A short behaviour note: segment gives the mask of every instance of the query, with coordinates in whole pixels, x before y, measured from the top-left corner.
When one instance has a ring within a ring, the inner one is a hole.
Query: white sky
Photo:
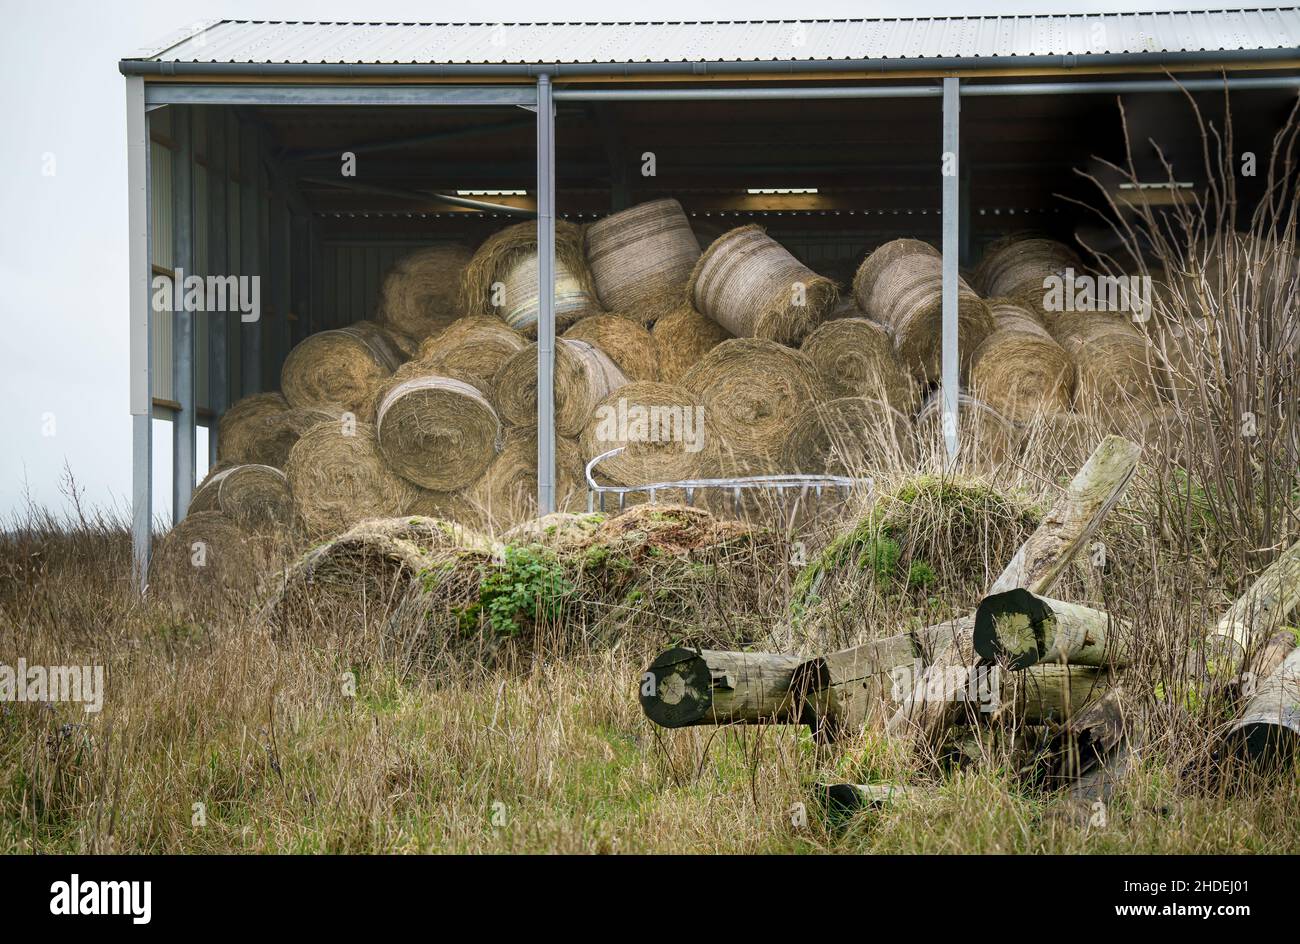
[[[90,0],[1,0],[0,13],[0,293],[0,523],[24,505],[26,493],[37,503],[64,508],[58,480],[66,462],[90,503],[126,509],[131,487],[131,428],[128,403],[127,234],[124,87],[116,61],[181,27],[216,18],[335,20],[464,20],[487,21],[638,19],[688,20],[946,15],[1206,9],[1278,5],[1226,0],[1019,2],[984,0],[802,0],[660,0],[628,6],[590,0],[550,0],[542,4],[497,0],[471,5],[385,0],[262,0],[256,3],[183,0],[118,3]],[[170,436],[155,435],[156,469],[170,469]],[[156,510],[169,507],[170,476],[155,476]],[[54,175],[41,173],[49,155],[54,159]]]

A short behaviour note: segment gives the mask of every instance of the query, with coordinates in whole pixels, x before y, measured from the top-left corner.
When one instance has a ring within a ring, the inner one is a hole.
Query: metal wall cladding
[[[780,62],[870,59],[1003,58],[1031,56],[1286,49],[1300,45],[1300,7],[1271,9],[944,18],[695,22],[496,24],[406,23],[317,23],[226,20],[170,38],[139,58],[174,62],[528,64],[569,63]]]

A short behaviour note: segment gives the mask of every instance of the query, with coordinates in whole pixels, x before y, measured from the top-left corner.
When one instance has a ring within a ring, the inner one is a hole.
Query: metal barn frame
[[[961,98],[1120,93],[1300,88],[1300,8],[1216,12],[1209,13],[839,21],[828,25],[887,32],[877,57],[841,58],[809,49],[801,55],[741,58],[754,29],[803,28],[802,23],[684,24],[523,24],[540,33],[568,29],[580,42],[583,30],[620,28],[635,46],[637,30],[689,26],[724,42],[734,26],[733,58],[695,59],[674,50],[653,56],[661,37],[646,31],[646,58],[640,61],[538,55],[526,61],[395,61],[391,54],[364,59],[364,44],[343,43],[355,53],[346,61],[297,61],[287,52],[296,27],[305,32],[321,27],[384,29],[385,43],[405,29],[473,33],[484,25],[216,23],[179,35],[154,52],[119,63],[126,82],[130,245],[130,399],[133,418],[133,532],[136,573],[143,589],[150,555],[152,494],[152,274],[150,112],[171,105],[275,106],[280,105],[425,106],[488,105],[529,109],[536,113],[536,176],[541,298],[538,331],[539,389],[552,389],[554,352],[555,102],[941,98],[943,146],[953,172],[942,180],[943,357],[941,383],[945,438],[950,455],[956,453],[958,408],[957,287],[963,209],[959,122]],[[194,333],[192,317],[181,309],[174,317],[174,374],[179,386],[173,450],[175,518],[184,516],[195,479]],[[538,399],[538,506],[542,514],[555,509],[554,401],[550,396]],[[186,159],[174,177],[173,262],[187,268],[194,249],[192,187]],[[220,49],[202,50],[209,31],[242,26],[261,41],[219,59]],[[244,391],[260,389],[260,334],[246,330],[241,355]],[[919,50],[905,47],[918,23],[949,31]],[[229,370],[222,332],[213,331],[210,363],[217,372]],[[241,275],[259,270],[259,246],[244,241]],[[259,212],[253,180],[242,181],[243,215]],[[280,58],[265,48],[265,31],[273,26],[286,51]],[[1050,41],[1022,36],[1022,20],[1052,31]],[[1096,29],[1115,29],[1120,38],[1097,52]],[[1230,31],[1238,46],[1227,50],[1215,30]],[[268,259],[271,269],[284,260],[283,242]],[[255,162],[257,141],[240,142]],[[810,29],[824,30],[828,21],[804,21]],[[1151,35],[1164,36],[1163,46],[1151,50]],[[1174,80],[1170,70],[1203,75]],[[287,287],[276,302],[288,310]],[[926,54],[952,46],[958,54]],[[1227,77],[1241,70],[1267,74]],[[290,344],[288,327],[276,342]],[[1092,45],[1078,39],[1092,29]],[[288,234],[283,218],[272,227]],[[188,131],[176,137],[187,148]]]

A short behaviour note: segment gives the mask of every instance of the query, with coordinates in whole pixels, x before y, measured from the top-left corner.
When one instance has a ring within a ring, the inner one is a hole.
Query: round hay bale
[[[237,463],[226,460],[220,460],[210,468],[192,494],[187,514],[208,511],[219,511],[218,493],[219,485],[224,473],[237,466]]]
[[[660,318],[653,326],[652,337],[655,342],[658,356],[659,377],[663,382],[678,383],[684,373],[711,349],[733,336],[724,327],[701,314],[691,304],[685,304]]]
[[[1016,457],[1020,441],[1019,433],[1011,421],[986,404],[964,393],[959,396],[958,461],[968,470],[992,470]],[[923,452],[942,467],[946,454],[941,391],[935,391],[922,408],[916,419],[918,436]]]
[[[754,337],[796,346],[808,332],[821,323],[838,301],[838,291],[833,281],[811,271],[756,224],[730,230],[714,241],[699,259],[691,275],[690,290],[694,307],[738,337]]]
[[[319,332],[306,338],[291,350],[282,367],[281,388],[290,405],[300,408],[334,409],[359,415],[370,399],[375,387],[401,365],[403,358],[383,333],[367,322],[343,328]]]
[[[273,392],[252,394],[234,402],[221,416],[218,423],[218,460],[236,464],[249,461],[248,457],[254,443],[260,438],[250,432],[250,425],[259,418],[287,411],[291,408],[282,394]]]
[[[255,592],[258,576],[257,555],[248,535],[237,522],[218,511],[204,511],[187,515],[159,540],[150,561],[150,583],[161,587],[192,590],[199,588],[230,595],[247,596]]]
[[[1048,326],[1052,334],[1077,367],[1075,411],[1096,420],[1114,432],[1132,435],[1139,433],[1159,406],[1156,382],[1152,375],[1152,366],[1156,361],[1155,354],[1145,336],[1125,316],[1096,312],[1071,312],[1062,314]]]
[[[420,373],[387,386],[380,397],[376,410],[376,425],[379,448],[391,469],[408,481],[427,489],[442,492],[456,491],[476,480],[488,466],[501,446],[502,426],[492,406],[479,390],[461,381],[430,373]]]
[[[529,344],[526,339],[499,319],[491,316],[468,316],[458,320],[442,332],[422,342],[416,360],[433,372],[462,381],[478,389],[491,402],[495,402],[494,378],[504,363]]]
[[[278,592],[266,608],[280,631],[333,633],[383,625],[422,574],[435,570],[449,552],[486,551],[491,545],[485,537],[454,523],[431,517],[408,515],[400,517],[362,520],[332,540],[310,551],[287,570]]]
[[[1107,433],[1088,417],[1072,412],[1062,412],[1033,417],[1023,429],[1021,437],[1022,463],[1050,479],[1073,475],[1084,463]]]
[[[459,317],[458,293],[462,275],[473,254],[467,247],[457,244],[445,244],[420,249],[403,256],[386,273],[381,287],[378,314],[380,324],[419,342],[444,329]]]
[[[704,408],[707,419],[722,441],[722,449],[742,462],[751,462],[759,466],[773,463],[779,454],[794,418],[809,400],[827,399],[826,391],[814,364],[804,353],[784,347],[774,341],[751,338],[738,338],[721,343],[710,351],[686,372],[680,384],[694,394]]]
[[[827,388],[829,395],[836,397],[866,397],[880,400],[910,416],[916,409],[919,397],[915,382],[901,365],[892,339],[887,329],[863,317],[847,317],[822,324],[805,339],[801,349],[813,362]]]
[[[709,448],[715,445],[705,422],[705,414],[696,397],[683,387],[659,382],[643,381],[631,383],[615,391],[598,404],[580,438],[582,456],[587,461],[616,448],[624,448],[624,453],[604,460],[596,471],[616,485],[639,485],[699,477],[709,458]]]
[[[464,271],[460,288],[461,308],[467,314],[495,315],[527,337],[536,338],[539,299],[537,253],[537,227],[534,221],[510,226],[488,238],[478,249]],[[581,227],[558,219],[555,224],[555,319],[557,329],[562,329],[585,316],[599,312],[590,271],[585,260]]]
[[[890,328],[903,365],[919,380],[926,383],[937,382],[941,376],[942,346],[942,259],[938,251],[928,244],[914,239],[898,239],[881,245],[865,259],[855,275],[853,289],[860,308],[873,320]],[[993,329],[993,320],[986,304],[962,279],[958,281],[958,338],[963,376],[970,363],[971,353]]]
[[[465,503],[486,527],[501,531],[536,515],[538,441],[535,427],[508,429],[503,448],[476,484],[466,491]],[[556,508],[562,510],[575,510],[586,507],[586,490],[583,463],[577,443],[573,439],[557,436],[555,441],[556,489]]]
[[[239,464],[267,465],[284,470],[291,449],[305,431],[318,423],[330,421],[340,421],[342,414],[336,411],[312,408],[292,408],[285,411],[258,417],[248,423],[246,443],[238,455]]]
[[[916,460],[915,433],[910,418],[883,401],[866,397],[851,396],[806,404],[794,419],[782,449],[780,464],[783,472],[794,473],[863,476],[887,470],[912,469]]]
[[[1043,280],[1051,276],[1063,276],[1067,267],[1080,274],[1084,268],[1081,260],[1071,247],[1052,239],[1020,233],[1001,238],[986,248],[974,273],[974,283],[985,297],[1006,297],[1026,301],[1037,298],[1036,308],[1042,309],[1045,291]]]
[[[604,314],[586,317],[572,326],[562,335],[567,339],[585,341],[594,345],[606,354],[630,381],[651,381],[659,379],[658,354],[655,342],[649,331],[638,322],[620,314]]]
[[[970,384],[973,395],[1013,422],[1024,424],[1037,415],[1050,415],[1068,411],[1073,400],[1074,366],[1068,355],[1041,324],[1036,315],[1020,305],[1005,299],[989,302],[996,328],[971,355]]]
[[[586,341],[557,339],[555,346],[554,385],[555,427],[559,436],[573,437],[580,434],[598,403],[611,393],[628,383],[628,379],[604,352]],[[510,426],[525,427],[537,424],[537,348],[535,342],[516,354],[502,366],[494,381],[501,416]]]
[[[221,512],[232,519],[249,528],[283,527],[293,523],[294,508],[287,477],[280,469],[265,465],[246,464],[236,466],[221,473],[216,484],[218,506]]]
[[[599,301],[607,310],[634,313],[647,325],[680,306],[688,300],[687,289],[692,271],[701,254],[700,245],[678,200],[669,198],[647,202],[610,215],[589,225],[585,232],[586,255]]]
[[[347,424],[326,422],[317,424],[305,432],[290,452],[286,470],[296,509],[307,529],[314,534],[339,534],[365,518],[397,516],[409,512],[420,498],[416,488],[388,469],[379,450],[374,426],[364,423]]]

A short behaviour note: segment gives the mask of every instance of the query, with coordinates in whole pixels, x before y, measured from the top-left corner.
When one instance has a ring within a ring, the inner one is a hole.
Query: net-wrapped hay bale
[[[1021,433],[1021,447],[1024,465],[1050,478],[1070,476],[1082,466],[1108,432],[1093,420],[1075,412],[1035,415],[1024,427]]]
[[[360,415],[368,403],[375,387],[401,365],[403,358],[387,337],[369,323],[360,322],[347,327],[319,332],[309,336],[291,350],[282,367],[281,388],[289,403],[296,408],[332,409]]]
[[[468,513],[484,527],[499,532],[536,516],[538,441],[535,427],[508,429],[503,447],[485,473],[464,495]],[[558,435],[555,440],[556,509],[574,511],[585,508],[586,492],[583,461],[576,440]]]
[[[835,283],[807,268],[756,224],[731,230],[714,241],[699,259],[691,276],[690,290],[694,307],[738,337],[754,337],[796,346],[808,332],[821,323],[839,300]]]
[[[914,429],[910,418],[883,401],[866,397],[851,396],[806,404],[793,421],[782,449],[780,467],[782,472],[855,476],[913,468],[917,451]]]
[[[1067,245],[1052,239],[1023,234],[1012,234],[996,241],[988,246],[974,272],[974,284],[985,297],[1015,298],[1041,309],[1046,289],[1042,283],[1051,276],[1063,277],[1067,268],[1079,273],[1083,271],[1083,264],[1076,252]]]
[[[1075,411],[1095,419],[1116,433],[1131,435],[1143,429],[1160,404],[1157,393],[1158,382],[1152,372],[1157,359],[1146,337],[1127,316],[1100,312],[1071,312],[1062,314],[1048,325],[1052,334],[1076,366]]]
[[[638,322],[620,314],[605,314],[586,317],[565,331],[563,337],[567,339],[585,341],[594,345],[606,354],[630,381],[651,381],[659,379],[658,354],[655,342],[649,331]]]
[[[967,471],[991,471],[1016,457],[1020,443],[1020,433],[1011,421],[989,406],[964,393],[959,396],[957,429],[958,437],[958,461]],[[946,442],[941,391],[936,391],[927,401],[917,416],[916,425],[923,458],[930,458],[937,467],[943,467],[946,453]]]
[[[1073,401],[1074,383],[1074,366],[1072,360],[1041,324],[1036,315],[1018,303],[1000,299],[989,302],[996,328],[972,354],[969,385],[975,397],[1015,423],[1024,424],[1037,415],[1050,415],[1068,411]]]
[[[187,513],[193,513],[207,511],[221,511],[218,499],[220,481],[226,472],[236,467],[237,463],[226,460],[219,460],[214,466],[210,468],[192,494]]]
[[[448,326],[459,316],[458,294],[462,275],[473,254],[467,247],[457,244],[446,244],[419,249],[402,257],[386,273],[381,288],[378,313],[379,323],[419,343]]]
[[[526,222],[509,227],[489,237],[474,254],[462,276],[460,297],[463,313],[496,316],[527,337],[536,338],[539,305],[536,222]],[[555,223],[555,324],[560,330],[585,316],[601,311],[584,254],[581,227],[558,219]]]
[[[589,225],[585,232],[586,255],[600,302],[606,310],[634,313],[648,324],[685,303],[691,273],[701,254],[700,245],[680,204],[673,198],[647,202],[610,215]]]
[[[150,561],[150,583],[155,586],[192,592],[200,589],[232,596],[246,596],[256,591],[259,576],[257,563],[259,559],[247,533],[237,522],[218,511],[203,511],[188,515],[159,540]]]
[[[494,378],[504,363],[529,344],[525,338],[494,316],[469,316],[457,320],[442,332],[422,342],[416,359],[431,371],[465,382],[478,389],[491,401],[495,400]]]
[[[251,425],[260,418],[284,412],[290,409],[289,402],[279,393],[270,392],[253,394],[242,398],[230,406],[220,418],[218,424],[218,459],[236,464],[249,461],[254,444],[261,437],[251,432]]]
[[[408,513],[420,499],[418,490],[388,468],[379,449],[374,426],[366,423],[323,422],[310,428],[293,447],[286,468],[295,508],[308,531],[317,534],[338,534],[365,518],[390,517]]]
[[[912,239],[897,239],[878,247],[863,261],[854,278],[853,290],[859,306],[869,318],[891,329],[903,366],[922,382],[937,382],[941,375],[942,349],[942,259],[940,253],[927,243]],[[964,281],[958,280],[958,341],[963,374],[969,366],[971,353],[993,329],[993,320],[987,305]]]
[[[659,358],[659,379],[671,383],[678,383],[686,371],[709,351],[732,336],[724,327],[701,314],[691,304],[685,304],[660,318],[653,326],[652,332]]]
[[[294,507],[287,477],[280,469],[265,465],[247,464],[233,467],[221,473],[216,484],[218,506],[222,513],[250,529],[287,527],[294,521]]]
[[[410,482],[432,491],[451,492],[469,485],[483,473],[501,446],[502,426],[493,407],[479,390],[459,380],[430,373],[418,373],[390,385],[383,391],[376,408],[376,427],[379,448],[390,469]]]
[[[827,399],[825,388],[814,364],[805,354],[772,341],[752,338],[737,338],[717,345],[687,371],[680,383],[701,402],[708,421],[721,439],[720,448],[741,465],[752,463],[756,467],[773,464],[778,457],[792,420],[809,400]]]
[[[827,387],[828,394],[835,397],[866,397],[883,401],[909,416],[917,409],[919,399],[917,388],[911,376],[903,368],[888,330],[872,321],[859,316],[842,318],[824,323],[806,337],[800,348],[813,362]]]
[[[696,397],[682,386],[650,381],[631,383],[614,392],[597,406],[580,439],[582,456],[587,461],[620,447],[624,452],[601,461],[595,473],[610,483],[627,486],[699,478],[709,459],[709,449],[716,445],[705,421],[705,413]]]
[[[574,437],[580,434],[598,403],[611,393],[628,383],[628,379],[605,353],[589,342],[557,338],[555,346],[554,383],[555,427],[559,436]],[[524,427],[535,425],[537,416],[537,346],[533,343],[512,357],[501,369],[494,381],[498,407],[502,418],[511,426]]]
[[[248,422],[246,444],[240,450],[238,457],[240,464],[259,464],[284,469],[291,449],[305,431],[318,423],[341,419],[342,413],[336,410],[309,408],[292,408],[285,411],[258,417]]]

